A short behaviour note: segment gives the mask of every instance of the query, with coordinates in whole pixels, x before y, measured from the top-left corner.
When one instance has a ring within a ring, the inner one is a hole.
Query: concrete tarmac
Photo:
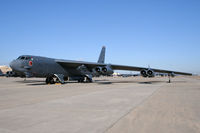
[[[200,133],[200,80],[190,77],[176,77],[172,79],[172,83],[167,83],[167,78],[165,77],[150,78],[132,77],[124,78],[102,77],[100,78],[95,78],[95,83],[83,83],[69,82],[63,85],[47,85],[44,83],[44,79],[38,79],[32,78],[25,81],[20,78],[0,78],[0,133],[82,133],[132,133],[137,132],[144,133],[158,133],[162,132],[171,133]]]

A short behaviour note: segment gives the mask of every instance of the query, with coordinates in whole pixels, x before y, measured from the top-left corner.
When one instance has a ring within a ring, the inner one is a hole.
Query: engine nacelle
[[[176,76],[174,72],[172,72],[168,74],[168,76],[175,77]]]
[[[155,75],[154,71],[150,69],[145,70],[145,69],[141,71],[140,74],[144,77],[154,77]]]
[[[106,65],[108,66],[103,67],[102,70],[102,74],[105,75],[109,75],[113,74],[114,71],[113,70],[110,66]]]
[[[149,69],[148,71],[147,69],[147,73],[148,77],[155,77],[155,74],[153,70]]]
[[[96,67],[95,70],[97,73],[101,73],[102,69],[101,67]]]
[[[101,67],[96,67],[93,72],[97,75],[109,75],[113,74],[113,72],[112,68],[108,65],[107,66]]]
[[[14,77],[16,75],[15,72],[11,71],[7,71],[6,73],[6,77]]]
[[[148,77],[147,70],[141,70],[140,72],[141,76],[146,77]]]

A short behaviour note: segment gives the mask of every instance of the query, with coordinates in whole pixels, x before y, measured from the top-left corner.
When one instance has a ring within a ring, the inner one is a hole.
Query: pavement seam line
[[[106,129],[106,130],[102,132],[105,133],[115,125],[121,120],[133,111],[137,108],[145,103],[146,103],[146,101],[150,99],[160,91],[163,86],[164,85],[161,86],[148,97],[146,98],[140,103],[134,107],[129,110],[128,112],[123,115],[112,124],[107,128]]]

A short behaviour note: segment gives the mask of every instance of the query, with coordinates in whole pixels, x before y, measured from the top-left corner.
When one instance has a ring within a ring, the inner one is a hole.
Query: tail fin
[[[107,47],[103,46],[101,52],[99,56],[98,63],[104,63],[105,61],[105,54],[106,48]]]

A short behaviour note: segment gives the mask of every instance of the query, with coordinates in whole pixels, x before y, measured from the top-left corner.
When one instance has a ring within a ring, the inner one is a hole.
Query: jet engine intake
[[[147,69],[147,73],[148,77],[154,77],[155,75],[153,70],[149,69],[148,71]]]
[[[140,73],[143,77],[148,77],[147,70],[141,70]]]
[[[103,67],[102,70],[102,72],[106,73],[108,71],[106,67]]]
[[[108,65],[104,67],[103,66],[102,71],[103,75],[109,75],[113,74],[113,69],[109,66]]]
[[[95,70],[96,72],[100,73],[102,71],[101,67],[96,67]]]
[[[150,69],[145,70],[145,69],[141,71],[140,74],[144,77],[154,77],[155,75],[154,71]]]

